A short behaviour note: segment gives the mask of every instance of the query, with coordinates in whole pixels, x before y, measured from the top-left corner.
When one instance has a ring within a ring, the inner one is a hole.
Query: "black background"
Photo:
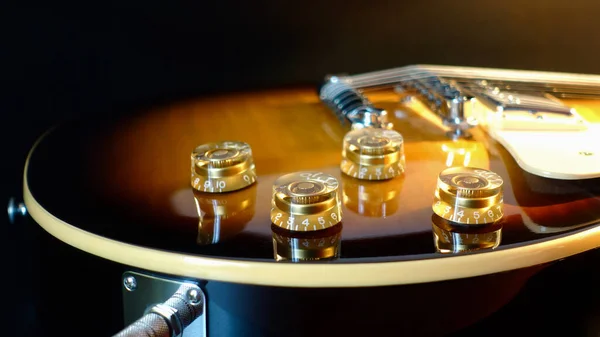
[[[600,1],[515,1],[246,1],[184,2],[139,1],[37,2],[2,3],[0,10],[1,28],[0,64],[2,127],[3,200],[21,196],[21,175],[26,153],[36,138],[51,125],[69,118],[97,118],[135,113],[147,107],[196,96],[218,93],[302,85],[316,86],[326,73],[354,73],[419,63],[478,66],[591,73],[600,74],[600,31],[598,27]],[[587,335],[600,296],[592,285],[600,279],[594,266],[596,251],[567,263],[563,263],[533,281],[525,294],[516,301],[510,312],[501,315],[486,326],[510,326],[517,323],[543,322],[547,333],[569,328],[571,335]],[[45,283],[40,271],[49,272],[49,267],[40,267],[33,262],[41,247],[31,240],[30,227],[5,224],[3,236],[8,284],[6,303],[16,303],[17,320],[5,325],[22,328],[28,333],[41,333],[30,326],[41,309],[30,304],[40,281]],[[585,301],[585,306],[576,306],[576,298]],[[63,270],[77,270],[77,266],[69,265]]]
[[[593,73],[600,73],[600,31],[598,27],[599,1],[525,1],[247,1],[220,1],[171,2],[147,1],[66,3],[60,2],[6,4],[2,12],[2,89],[3,135],[7,137],[9,167],[13,167],[10,182],[17,180],[27,150],[35,138],[49,126],[65,118],[108,116],[131,113],[147,106],[166,103],[184,98],[215,93],[305,84],[315,86],[327,73],[354,73],[418,63],[479,66]]]

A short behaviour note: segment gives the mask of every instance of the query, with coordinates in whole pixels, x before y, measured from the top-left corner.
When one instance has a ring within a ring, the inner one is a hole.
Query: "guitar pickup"
[[[586,121],[577,114],[575,109],[566,105],[556,98],[546,93],[534,95],[501,90],[497,87],[483,87],[478,90],[470,90],[472,95],[470,111],[471,116],[477,119],[479,124],[492,129],[511,130],[539,130],[558,131],[563,130],[568,131],[583,130],[587,129]]]
[[[480,125],[490,137],[505,147],[522,169],[532,174],[548,178],[569,180],[600,178],[600,162],[597,157],[600,152],[600,123],[589,116],[596,116],[600,108],[597,103],[592,104],[590,100],[600,98],[600,76],[596,75],[544,72],[534,71],[427,65],[411,65],[403,67],[343,77],[343,82],[337,77],[331,77],[324,88],[330,90],[321,90],[321,98],[325,103],[334,102],[337,97],[331,93],[343,92],[347,87],[358,92],[371,89],[393,88],[404,96],[413,97],[423,108],[425,118],[447,129],[446,135],[452,139],[473,136],[468,130]],[[345,104],[327,104],[340,116],[353,116]],[[362,96],[356,100],[362,106],[371,106],[367,98]],[[578,107],[579,112],[570,103]]]

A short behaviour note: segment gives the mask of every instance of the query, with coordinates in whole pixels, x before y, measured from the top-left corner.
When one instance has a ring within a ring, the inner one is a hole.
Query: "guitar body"
[[[398,94],[391,91],[377,91],[368,97],[390,113],[390,120],[403,137],[407,168],[402,176],[386,181],[363,181],[340,173],[340,166],[343,135],[348,131],[319,99],[314,90],[294,89],[218,96],[161,107],[114,121],[81,121],[59,126],[44,135],[29,154],[24,181],[25,202],[33,219],[50,234],[69,245],[119,266],[108,287],[121,288],[120,272],[131,270],[202,282],[207,298],[208,336],[273,336],[390,335],[435,336],[456,332],[484,318],[506,305],[534,274],[553,262],[600,246],[600,179],[560,180],[533,175],[521,169],[508,151],[480,128],[473,129],[471,139],[449,140],[444,132]],[[273,182],[281,175],[298,171],[318,171],[333,175],[339,182],[343,222],[326,237],[338,240],[340,255],[327,261],[275,261],[274,241],[291,236],[272,226],[270,217]],[[449,166],[472,166],[494,171],[504,179],[504,219],[490,231],[466,232],[497,243],[491,247],[440,252],[434,241],[443,241],[431,209],[438,173]],[[257,183],[239,191],[213,194],[194,191],[190,185],[190,152],[200,144],[227,140],[244,141],[251,146],[257,173]]]

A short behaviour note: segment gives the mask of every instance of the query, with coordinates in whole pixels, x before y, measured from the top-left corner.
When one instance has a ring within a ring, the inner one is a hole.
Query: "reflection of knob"
[[[274,182],[271,218],[272,224],[293,231],[315,231],[334,226],[341,221],[341,210],[339,206],[338,189],[338,181],[331,175],[319,172],[298,172],[281,176]]]
[[[191,184],[197,191],[213,193],[227,192],[241,189],[250,185],[256,180],[256,173],[251,150],[248,144],[242,142],[224,141],[226,142],[212,143],[201,145],[194,149],[191,155],[192,164],[191,175]]]
[[[403,177],[386,181],[366,181],[353,178],[343,175],[342,178],[342,199],[345,206],[352,211],[361,215],[372,217],[386,217],[396,213],[399,205],[399,195],[404,181]]]
[[[486,153],[481,143],[460,139],[449,142],[444,142],[441,147],[446,155],[446,167],[457,166],[471,166],[468,164],[477,165],[481,160],[481,153]],[[486,163],[488,158],[483,158]]]
[[[433,212],[443,218],[461,224],[474,225],[478,225],[495,222],[503,217],[503,193],[502,191],[503,181],[501,177],[495,173],[487,170],[469,167],[452,167],[444,170],[439,174],[433,207]]]
[[[501,241],[502,221],[480,226],[470,226],[458,225],[433,214],[432,217],[432,227],[434,238],[434,242],[437,252],[442,253],[458,253],[472,251],[491,249],[498,247]]]
[[[369,180],[382,180],[394,178],[404,172],[405,162],[403,143],[403,138],[399,133],[393,130],[380,129],[376,128],[365,128],[348,132],[344,137],[342,154],[343,158],[340,166],[343,173],[355,178]]]
[[[200,245],[214,244],[220,242],[234,236],[243,230],[246,224],[251,220],[254,215],[254,209],[256,197],[256,186],[250,186],[252,187],[231,193],[221,194],[207,193],[194,191],[194,197],[199,218],[198,229],[198,233],[196,242]]]
[[[291,261],[295,262],[302,261],[329,260],[333,260],[339,258],[340,252],[342,223],[336,225],[323,230],[308,232],[294,232],[283,229],[275,225],[271,225],[273,240],[274,258],[278,261]]]

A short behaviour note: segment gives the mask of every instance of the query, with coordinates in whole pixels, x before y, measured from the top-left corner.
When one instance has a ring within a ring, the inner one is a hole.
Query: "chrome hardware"
[[[478,86],[470,88],[472,94],[475,99],[472,114],[493,129],[524,130],[583,130],[587,129],[587,125],[574,109],[567,106],[549,94],[539,93],[535,95],[501,89],[497,86],[490,86],[488,81],[477,81]]]
[[[550,72],[428,65],[413,65],[398,68],[334,78],[323,86],[320,98],[342,117],[346,116],[331,100],[336,97],[334,88],[346,87],[357,93],[372,89],[394,88],[400,97],[400,101],[446,132],[451,139],[469,137],[470,128],[477,125],[492,138],[507,149],[522,169],[532,174],[554,179],[587,179],[600,177],[600,163],[591,156],[580,152],[598,153],[600,148],[599,141],[600,130],[597,124],[586,121],[584,111],[581,116],[574,108],[580,103],[560,100],[563,99],[600,99],[600,75],[590,75]],[[360,106],[371,106],[370,102],[361,94]],[[535,137],[524,138],[525,134],[534,131]],[[547,160],[551,156],[565,160]],[[581,144],[585,144],[587,148],[580,149]],[[413,102],[411,95],[419,100]]]
[[[352,129],[358,129],[368,127],[382,128],[391,129],[392,125],[388,121],[387,113],[385,110],[376,108],[356,89],[352,87],[350,83],[340,77],[334,76],[330,76],[327,81],[322,87],[320,91],[321,100],[327,104],[336,114],[339,120],[344,124],[350,121]]]
[[[387,113],[385,110],[374,108],[368,107],[363,108],[355,110],[351,113],[346,116],[352,124],[352,129],[358,129],[370,127],[375,128],[380,128],[391,129],[391,124],[387,120]]]
[[[7,208],[7,212],[9,221],[10,224],[14,224],[16,220],[17,216],[25,217],[27,214],[27,209],[24,203],[21,202],[17,204],[16,199],[11,197],[9,200]]]
[[[476,121],[474,119],[470,119],[465,116],[464,106],[466,101],[469,99],[463,96],[458,96],[454,97],[448,102],[449,108],[446,115],[442,115],[443,123],[451,129],[447,134],[450,138],[454,139],[459,138],[466,138],[470,137],[468,129],[477,125]]]
[[[132,292],[130,291],[135,291],[135,290],[137,287],[137,282],[136,278],[132,275],[129,275],[123,278],[123,284],[126,290]]]
[[[496,86],[490,86],[486,80],[476,82],[480,87],[480,91],[476,87],[471,90],[476,97],[491,108],[497,110],[504,112],[515,111],[526,111],[532,113],[544,112],[568,115],[572,115],[572,109],[561,102],[545,95],[531,95],[503,89]]]
[[[186,294],[188,301],[193,304],[197,304],[202,301],[202,295],[198,289],[192,288],[193,289],[189,289]]]
[[[181,336],[185,331],[185,335],[194,336],[206,336],[207,317],[206,310],[206,296],[200,287],[194,283],[175,280],[144,274],[138,272],[128,271],[123,274],[123,300],[124,322],[127,326],[124,330],[115,335],[119,337],[145,335],[158,336]]]
[[[501,123],[503,128],[532,128],[536,129],[585,130],[586,125],[573,109],[559,102],[556,98],[571,97],[600,98],[600,76],[590,75],[542,72],[444,66],[414,65],[399,68],[341,77],[331,77],[321,90],[321,99],[344,116],[350,113],[341,108],[334,102],[338,94],[350,90],[360,97],[360,106],[372,107],[371,103],[358,91],[369,88],[395,87],[398,92],[414,95],[430,107],[452,131],[448,133],[452,138],[468,136],[468,129],[478,124],[477,119],[470,115],[465,107],[472,99],[501,114],[506,120]]]
[[[148,313],[153,313],[163,317],[166,321],[170,329],[170,337],[178,337],[182,336],[183,330],[184,328],[181,320],[179,317],[177,310],[169,306],[162,304],[157,304],[150,309]]]
[[[454,81],[449,81],[431,74],[422,78],[413,79],[409,79],[395,86],[395,91],[399,93],[413,95],[430,107],[430,110],[439,116],[443,124],[449,128],[447,135],[453,139],[470,137],[469,129],[477,125],[477,121],[473,118],[466,116],[465,109],[465,103],[469,102],[467,91]]]

